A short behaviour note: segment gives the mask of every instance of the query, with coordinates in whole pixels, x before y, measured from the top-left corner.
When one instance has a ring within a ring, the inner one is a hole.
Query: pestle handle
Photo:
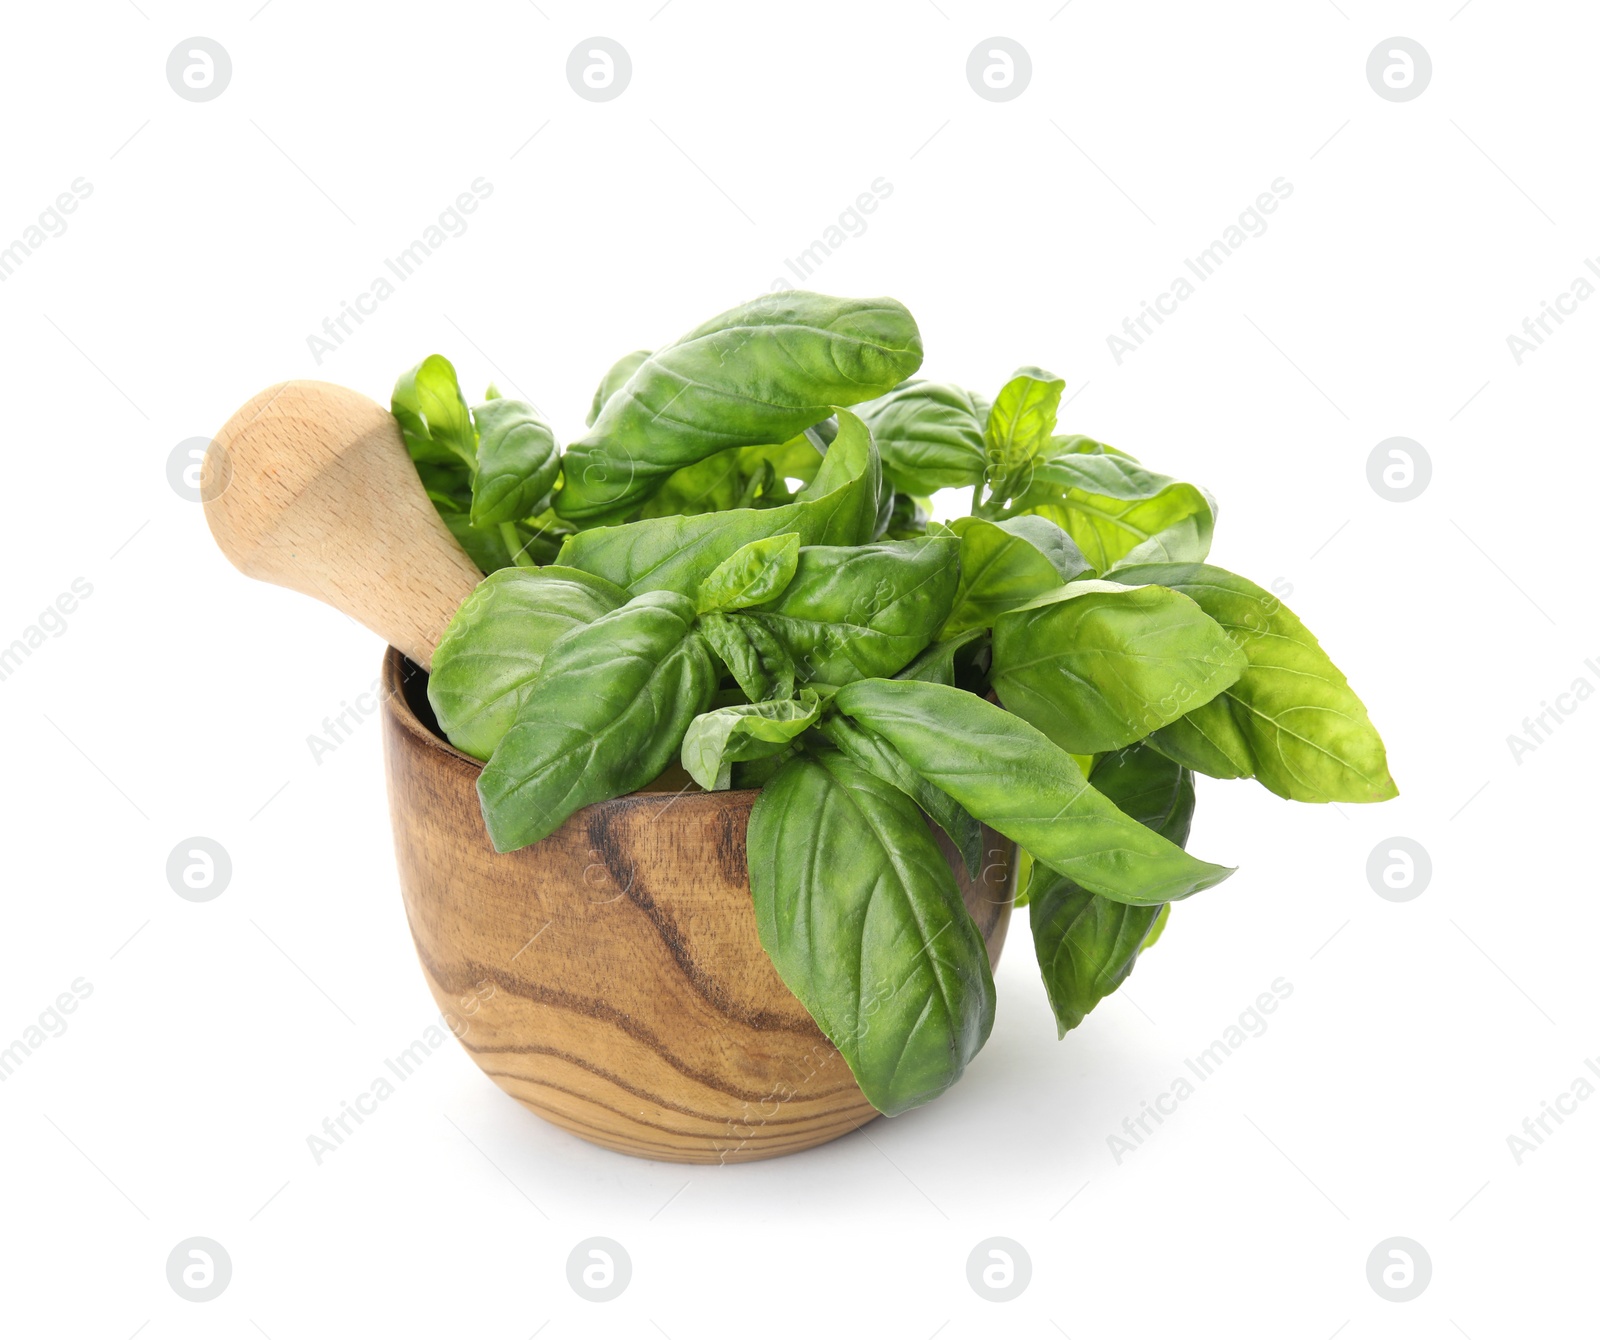
[[[207,521],[222,552],[244,574],[310,595],[351,616],[426,669],[455,610],[480,581],[482,575],[446,527],[425,492],[407,452],[397,422],[388,411],[360,393],[328,383],[300,379],[273,386],[253,397],[228,420],[211,444],[202,467],[201,489]]]

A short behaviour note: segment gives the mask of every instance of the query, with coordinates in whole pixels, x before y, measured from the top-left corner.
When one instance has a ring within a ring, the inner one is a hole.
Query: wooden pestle
[[[310,595],[353,617],[425,669],[455,611],[482,575],[448,530],[425,493],[392,414],[360,393],[328,383],[299,379],[279,384],[254,396],[227,421],[209,447],[202,466],[201,489],[207,521],[222,552],[244,574]]]

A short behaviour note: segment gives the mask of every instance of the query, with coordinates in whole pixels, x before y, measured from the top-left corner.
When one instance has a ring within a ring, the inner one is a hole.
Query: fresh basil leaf
[[[696,601],[697,610],[702,614],[740,609],[772,599],[784,590],[795,575],[800,553],[800,536],[792,532],[749,542],[737,550],[709,573],[699,585]]]
[[[958,542],[953,536],[929,536],[918,539],[853,546],[809,546],[801,548],[796,573],[781,595],[748,611],[750,617],[762,623],[792,654],[802,681],[838,685],[864,678],[894,674],[926,647],[948,615],[956,587]]]
[[[412,460],[419,462],[459,463],[474,471],[477,461],[477,441],[469,410],[459,388],[456,372],[448,359],[434,353],[400,376],[393,390],[391,406]]]
[[[486,574],[514,567],[528,568],[532,564],[526,552],[530,537],[518,526],[509,526],[510,534],[500,526],[481,528],[472,526],[467,511],[445,506],[435,499],[436,508],[448,529],[479,569]]]
[[[1089,565],[1076,545],[1061,527],[1044,517],[1024,516],[997,522],[966,516],[950,523],[961,539],[959,586],[950,616],[940,634],[946,638],[973,628],[992,626],[997,617],[1089,571]]]
[[[714,612],[700,616],[697,626],[750,702],[792,697],[794,691],[797,671],[793,659],[779,641],[761,623],[747,616]]]
[[[549,650],[528,696],[479,777],[478,790],[488,832],[497,852],[514,850],[550,835],[578,808],[638,789],[658,776],[676,757],[690,722],[708,706],[716,685],[715,669],[704,639],[694,630],[694,603],[676,592],[648,592],[564,635]]]
[[[1233,870],[1195,859],[1174,844],[1131,819],[1089,784],[1073,758],[1020,718],[963,690],[922,682],[873,679],[846,686],[833,698],[833,706],[885,737],[921,775],[961,803],[975,818],[1022,845],[1038,860],[1090,890],[1121,902],[1152,905],[1184,898],[1224,880]]]
[[[869,1103],[889,1116],[927,1102],[954,1084],[992,1031],[995,992],[984,943],[962,901],[953,876],[917,810],[903,794],[833,751],[790,759],[762,790],[751,813],[747,836],[751,888],[760,938],[779,975],[845,1059]]]
[[[976,486],[984,479],[985,461],[984,426],[990,408],[981,398],[955,385],[909,380],[880,398],[859,407],[858,411],[870,429],[882,459],[886,479],[903,495],[928,496],[940,488]]]
[[[848,411],[839,411],[840,430],[812,481],[797,501],[780,507],[726,511],[694,516],[672,516],[583,531],[567,539],[557,558],[560,563],[596,573],[634,593],[666,588],[692,596],[707,573],[749,541],[790,532],[800,535],[802,544],[859,544],[868,538],[876,521],[881,474],[877,455],[864,424]]]
[[[1007,498],[1025,484],[1033,460],[1049,449],[1065,381],[1037,368],[1019,369],[997,395],[989,413],[984,433],[989,489],[997,498]]]
[[[981,826],[957,801],[930,783],[909,766],[890,743],[858,721],[835,714],[827,717],[818,727],[825,738],[860,767],[901,790],[944,830],[960,853],[969,875],[975,879],[980,875],[983,859]]]
[[[525,702],[549,650],[564,635],[625,604],[626,593],[604,580],[576,570],[551,566],[531,569],[511,567],[492,573],[462,603],[439,642],[428,684],[428,697],[442,729],[456,748],[479,759],[488,759]]]
[[[1210,772],[1220,759],[1224,775],[1254,775],[1269,791],[1288,799],[1309,802],[1378,802],[1399,794],[1388,769],[1385,748],[1362,703],[1312,634],[1276,596],[1241,576],[1206,564],[1171,564],[1118,568],[1118,581],[1158,583],[1187,595],[1228,631],[1246,661],[1245,669],[1223,695],[1190,712],[1177,727],[1159,733],[1151,743],[1199,770]]]
[[[995,619],[991,681],[1003,704],[1071,753],[1097,753],[1131,744],[1206,702],[1237,680],[1247,661],[1225,630],[1188,597],[1160,586],[1083,580],[1059,588]]]
[[[732,764],[778,755],[817,721],[822,707],[816,692],[803,688],[798,698],[768,701],[731,706],[697,716],[687,729],[681,749],[681,764],[699,786],[709,791],[728,788]]]
[[[472,413],[477,438],[476,471],[472,486],[470,519],[475,528],[522,520],[541,509],[560,471],[560,453],[553,433],[530,404],[497,397],[477,407]]]
[[[651,355],[651,350],[637,350],[620,357],[606,373],[596,389],[586,419],[586,426],[593,426],[606,402],[627,383],[634,373]]]
[[[1092,893],[1043,865],[1035,864],[1027,887],[1031,928],[1038,962],[1058,1026],[1058,1037],[1077,1026],[1101,999],[1115,991],[1132,971],[1139,953],[1158,938],[1171,904],[1132,906]],[[1090,775],[1090,782],[1125,813],[1181,847],[1187,837],[1194,806],[1193,774],[1142,744],[1102,757]]]
[[[651,355],[603,405],[590,430],[567,449],[565,486],[555,502],[558,513],[569,518],[595,517],[646,500],[672,472],[727,448],[785,441],[843,407],[884,393],[917,369],[922,357],[921,338],[905,307],[891,299],[851,300],[789,290],[765,296],[726,312]]]
[[[1068,531],[1094,569],[1101,574],[1151,537],[1177,528],[1171,543],[1187,534],[1192,546],[1209,548],[1213,509],[1208,495],[1196,487],[1147,470],[1125,455],[1081,451],[1065,452],[1033,462],[1029,486],[1017,499],[1015,508],[1050,518]]]

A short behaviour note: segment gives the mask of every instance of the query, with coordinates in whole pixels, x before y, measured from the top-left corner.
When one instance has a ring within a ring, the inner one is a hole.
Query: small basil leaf
[[[1054,520],[1070,534],[1096,572],[1104,573],[1142,543],[1171,530],[1170,543],[1208,549],[1214,517],[1209,495],[1196,487],[1147,470],[1125,455],[1082,451],[1061,453],[1033,462],[1030,484],[1017,500],[1016,507]]]
[[[849,547],[803,546],[795,575],[780,596],[748,611],[783,644],[795,660],[801,681],[837,685],[863,678],[894,674],[926,647],[948,615],[958,576],[958,541],[952,536],[931,536]]]
[[[708,706],[717,680],[708,647],[693,627],[695,613],[691,600],[672,592],[649,592],[565,635],[552,646],[515,721],[496,747],[477,784],[486,825],[496,850],[504,853],[543,839],[581,807],[633,791],[654,779],[675,759],[690,722]]]
[[[822,734],[843,753],[867,771],[901,790],[944,830],[960,853],[969,875],[975,879],[979,876],[983,861],[981,825],[951,797],[930,783],[911,768],[888,741],[857,721],[838,715],[830,715],[819,727]]]
[[[984,428],[989,406],[978,397],[961,388],[946,384],[913,381],[902,384],[889,394],[859,407],[882,457],[885,476],[898,492],[927,497],[940,488],[973,486],[983,481],[985,466]]]
[[[922,776],[955,798],[975,818],[1022,845],[1035,859],[1092,891],[1121,902],[1152,905],[1187,897],[1226,879],[1233,870],[1199,860],[1129,817],[1089,784],[1072,757],[1023,720],[975,695],[941,685],[876,679],[845,686],[833,699],[834,706],[886,738]]]
[[[1026,516],[998,522],[967,516],[951,523],[961,540],[960,581],[950,616],[940,634],[946,638],[973,628],[992,626],[998,616],[1089,571],[1087,561],[1064,529],[1044,517]]]
[[[1166,731],[1151,742],[1203,770],[1212,771],[1201,745],[1210,745],[1228,768],[1243,768],[1279,797],[1306,802],[1378,802],[1399,794],[1388,769],[1385,748],[1361,701],[1310,632],[1274,595],[1239,575],[1205,564],[1162,564],[1118,569],[1118,581],[1158,583],[1186,594],[1228,631],[1246,661],[1245,669],[1223,695],[1190,712],[1170,739]]]
[[[584,626],[626,603],[626,593],[609,583],[576,570],[551,566],[536,569],[508,568],[490,574],[460,606],[439,643],[428,684],[428,696],[442,729],[455,747],[479,759],[487,759],[516,718],[552,645],[573,628]]]
[[[844,1058],[869,1102],[889,1116],[936,1098],[955,1082],[992,1031],[995,996],[985,945],[962,900],[950,870],[917,810],[903,794],[834,752],[790,759],[763,789],[751,813],[747,837],[751,886],[760,940],[786,986],[796,995]]]
[[[790,533],[753,541],[741,547],[710,572],[700,584],[695,601],[700,614],[738,609],[762,603],[780,594],[794,577],[799,558],[800,536]]]
[[[815,692],[802,689],[799,698],[752,703],[722,708],[696,717],[685,734],[681,750],[681,765],[700,786],[708,791],[728,788],[731,764],[778,755],[817,720],[822,706]]]
[[[484,527],[523,519],[538,511],[549,494],[560,469],[560,452],[553,434],[530,404],[498,397],[479,406],[471,413],[477,436],[477,466],[472,488],[470,519],[473,526]]]
[[[796,668],[792,658],[782,644],[756,620],[737,614],[730,615],[713,612],[699,617],[698,628],[748,699],[753,702],[793,696],[796,678]]]
[[[391,406],[412,459],[417,462],[458,463],[470,470],[476,469],[477,453],[476,434],[452,364],[443,355],[431,355],[399,377],[393,390]]]
[[[990,410],[984,434],[988,480],[992,494],[1000,498],[1009,497],[1025,483],[1033,460],[1049,449],[1065,381],[1037,368],[1021,368],[997,395]]]
[[[727,448],[785,441],[831,415],[837,407],[870,399],[892,388],[918,367],[923,353],[917,326],[903,305],[890,299],[855,300],[792,291],[764,296],[718,316],[646,358],[617,392],[605,400],[590,430],[567,449],[566,485],[555,502],[559,515],[577,519],[607,514],[647,499],[671,473]]]
[[[1089,580],[1070,583],[999,617],[995,622],[991,682],[1005,707],[1033,725],[1070,753],[1096,753],[1121,747],[1142,738],[1216,696],[1238,678],[1247,661],[1226,631],[1187,596],[1160,586]]]
[[[897,679],[914,680],[951,686],[956,685],[958,660],[965,662],[970,660],[976,644],[987,642],[988,629],[975,627],[957,635],[945,638],[930,645],[914,660],[893,676]]]

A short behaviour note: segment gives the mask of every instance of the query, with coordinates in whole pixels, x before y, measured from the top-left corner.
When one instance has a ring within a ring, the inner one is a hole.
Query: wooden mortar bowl
[[[410,928],[428,985],[470,1056],[499,1086],[535,1113],[593,1143],[634,1156],[688,1163],[745,1162],[803,1150],[844,1135],[879,1115],[866,1101],[843,1059],[780,979],[760,945],[747,878],[745,832],[756,791],[705,792],[670,774],[650,789],[581,809],[550,837],[518,852],[496,854],[487,838],[475,787],[481,765],[436,734],[423,672],[391,647],[383,662],[385,759],[401,886]],[[986,868],[973,881],[943,833],[935,833],[995,963],[1003,945],[1013,898],[1014,846],[985,828]]]

